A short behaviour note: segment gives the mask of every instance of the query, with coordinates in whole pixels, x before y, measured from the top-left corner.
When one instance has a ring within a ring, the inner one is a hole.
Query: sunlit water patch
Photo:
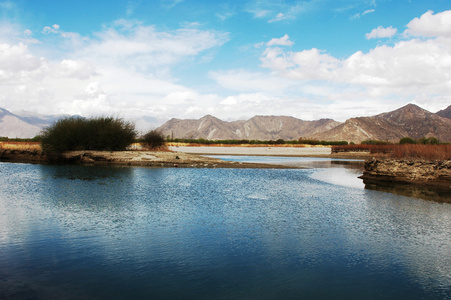
[[[451,295],[451,226],[451,205],[423,201],[407,197],[333,183],[321,177],[316,169],[199,169],[62,166],[0,163],[0,299],[301,299],[449,299]]]

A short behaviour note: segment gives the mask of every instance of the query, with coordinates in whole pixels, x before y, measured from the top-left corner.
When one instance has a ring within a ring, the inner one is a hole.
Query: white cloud
[[[285,52],[279,48],[267,48],[261,58],[262,66],[278,72],[282,75],[289,78],[304,79],[317,79],[328,80],[333,78],[335,70],[339,67],[340,62],[341,61],[317,49],[306,50],[299,52]]]
[[[295,43],[289,40],[289,37],[286,33],[283,37],[279,38],[274,38],[270,40],[270,41],[266,43],[266,46],[273,46],[277,45],[284,46],[291,46]]]
[[[451,9],[434,15],[432,11],[428,11],[419,18],[415,18],[407,24],[406,34],[416,36],[435,37],[440,36],[451,37]]]
[[[284,15],[283,13],[279,12],[274,18],[268,21],[269,23],[283,21],[281,20],[285,20],[292,17],[290,16]]]
[[[397,29],[392,27],[392,26],[385,28],[381,26],[380,26],[370,31],[372,32],[368,33],[365,35],[366,39],[385,38],[390,38],[396,34],[397,33]]]
[[[448,105],[451,91],[451,40],[446,27],[440,27],[444,15],[430,13],[427,18],[423,16],[409,23],[406,38],[392,46],[381,45],[367,52],[358,51],[349,57],[339,58],[317,48],[295,50],[284,46],[294,46],[288,34],[256,45],[260,52],[261,69],[241,69],[214,71],[208,73],[224,94],[207,94],[183,85],[176,78],[175,67],[204,62],[204,57],[212,57],[215,49],[228,41],[228,33],[205,30],[200,26],[185,26],[179,29],[162,31],[154,26],[146,26],[136,21],[120,20],[108,26],[88,39],[76,33],[66,32],[58,26],[50,26],[42,42],[31,45],[24,40],[32,38],[32,32],[20,28],[0,26],[0,106],[12,110],[27,109],[42,113],[65,113],[86,115],[99,114],[117,114],[121,116],[149,115],[159,117],[173,117],[196,118],[209,113],[227,119],[258,114],[284,114],[306,119],[332,117],[342,121],[350,116],[373,114],[394,109],[410,101],[414,101],[427,109],[438,110]],[[397,29],[380,27],[367,34],[367,38],[380,38],[393,36]],[[289,9],[278,6],[263,16],[269,20],[278,11],[290,15]],[[427,39],[412,38],[417,35],[431,37]]]
[[[244,70],[229,70],[231,71],[219,72],[210,72],[210,76],[220,85],[230,90],[245,92],[256,92],[261,91],[273,93],[279,93],[294,83],[291,80],[263,73],[251,72]]]
[[[55,34],[59,32],[59,28],[61,27],[57,24],[55,24],[50,27],[51,26],[45,26],[42,31],[42,33],[47,34]]]
[[[190,110],[193,114],[203,110],[211,110],[220,100],[216,95],[205,95],[175,83],[170,70],[177,63],[193,60],[202,61],[203,54],[210,55],[207,51],[228,41],[228,34],[188,27],[170,31],[160,31],[152,26],[144,26],[138,22],[121,20],[97,33],[90,39],[81,36],[77,33],[65,32],[57,25],[44,27],[43,33],[51,35],[40,44],[32,47],[47,57],[62,57],[52,60],[35,56],[26,43],[20,42],[20,36],[31,37],[32,32],[20,30],[20,34],[12,32],[11,25],[6,28],[4,37],[9,35],[8,42],[0,42],[0,106],[12,110],[27,109],[46,114],[53,113],[62,113],[88,115],[97,114],[143,115],[168,116],[184,116],[189,103]],[[4,29],[0,25],[0,34]]]
[[[434,39],[424,40],[415,39],[399,42],[393,46],[382,45],[366,53],[359,51],[346,58],[339,59],[317,49],[304,50],[299,52],[285,51],[280,48],[266,48],[261,57],[262,67],[269,69],[273,76],[280,76],[286,78],[302,80],[319,80],[326,84],[334,83],[345,87],[350,85],[357,87],[356,92],[349,96],[357,100],[363,97],[367,97],[379,100],[388,97],[395,99],[415,99],[421,104],[436,100],[441,103],[441,107],[446,106],[446,100],[439,95],[451,94],[451,40],[442,37]]]
[[[120,64],[126,67],[142,72],[147,72],[151,69],[160,66],[171,65],[185,59],[199,55],[203,51],[219,46],[228,40],[228,34],[211,31],[201,30],[193,28],[183,28],[176,30],[163,32],[158,30],[153,26],[144,26],[138,23],[121,20],[112,27],[96,34],[97,40],[92,42],[89,46],[84,47],[80,55],[93,58],[97,63],[108,64]]]
[[[0,44],[0,84],[16,84],[33,79],[39,80],[46,72],[48,68],[48,64],[45,60],[36,57],[31,54],[28,49],[28,46],[22,43],[15,45],[6,44],[6,43],[4,44]]]
[[[365,10],[365,11],[361,13],[357,13],[349,18],[352,20],[359,19],[364,16],[371,13],[375,12],[375,10],[373,9],[368,9],[370,10]]]
[[[297,3],[293,5],[287,2],[283,1],[257,1],[255,2],[250,2],[248,5],[247,12],[253,14],[255,18],[261,19],[265,18],[269,19],[268,23],[278,22],[286,20],[295,19],[301,12],[306,12],[315,8],[317,4],[317,1],[305,1]]]
[[[64,77],[71,77],[81,79],[87,79],[93,76],[99,75],[95,70],[93,66],[86,62],[81,60],[71,60],[65,59],[59,64],[58,69],[58,75]]]
[[[248,11],[253,14],[255,18],[263,18],[269,15],[272,12],[269,10],[260,9],[256,8],[258,9],[253,9]]]
[[[185,0],[161,0],[162,5],[167,8],[171,8],[179,4],[180,3],[181,3]]]

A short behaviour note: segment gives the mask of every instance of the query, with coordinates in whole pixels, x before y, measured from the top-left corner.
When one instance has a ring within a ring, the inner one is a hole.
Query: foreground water
[[[0,299],[451,299],[451,204],[432,202],[366,189],[355,179],[355,169],[347,168],[273,170],[269,169],[185,169],[61,166],[0,163]]]

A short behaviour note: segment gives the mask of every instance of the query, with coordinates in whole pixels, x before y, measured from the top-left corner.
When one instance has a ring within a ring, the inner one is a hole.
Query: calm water
[[[365,189],[355,177],[357,171],[340,163],[329,168],[276,170],[264,169],[190,169],[65,166],[0,163],[0,299],[451,299],[451,204],[430,202],[403,196]]]

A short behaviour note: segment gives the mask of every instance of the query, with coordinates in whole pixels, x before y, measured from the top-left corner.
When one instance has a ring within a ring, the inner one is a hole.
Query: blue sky
[[[278,0],[220,1],[180,0],[126,1],[86,0],[68,1],[0,0],[0,107],[13,111],[25,110],[45,114],[118,115],[128,118],[150,115],[164,121],[170,118],[197,118],[210,114],[226,120],[249,118],[255,115],[289,115],[307,120],[330,118],[342,121],[350,117],[372,115],[398,108],[408,103],[415,103],[433,112],[451,105],[451,2],[447,0],[418,1],[414,0],[322,0],[288,1]]]

